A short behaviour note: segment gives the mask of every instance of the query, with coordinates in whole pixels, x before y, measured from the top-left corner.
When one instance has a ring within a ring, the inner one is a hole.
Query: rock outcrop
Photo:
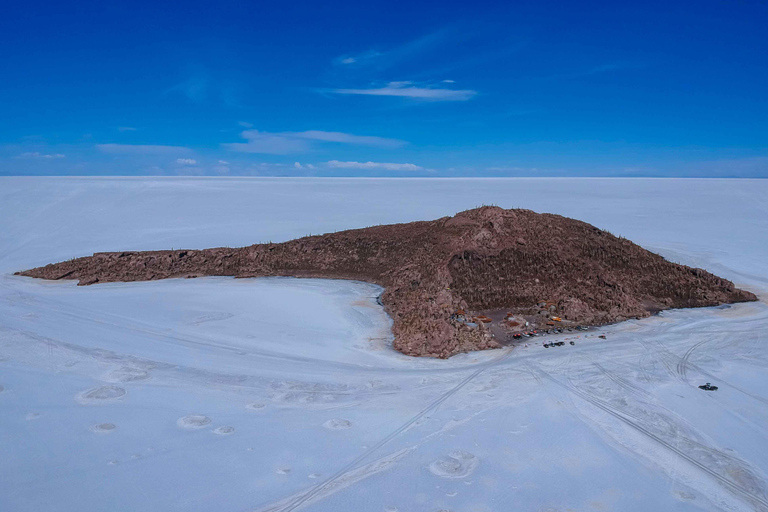
[[[446,357],[462,352],[499,346],[483,323],[466,321],[482,311],[505,310],[516,315],[537,315],[542,325],[553,314],[572,325],[597,325],[646,316],[663,309],[697,307],[756,300],[755,296],[704,270],[675,264],[626,240],[578,220],[520,209],[506,210],[496,207],[483,207],[436,220],[377,226],[302,238],[282,243],[258,244],[243,248],[103,253],[37,268],[17,274],[48,279],[77,279],[81,285],[119,281],[140,281],[179,277],[220,276],[250,277],[283,276],[351,279],[377,283],[385,288],[381,301],[393,319],[394,347],[407,355]]]

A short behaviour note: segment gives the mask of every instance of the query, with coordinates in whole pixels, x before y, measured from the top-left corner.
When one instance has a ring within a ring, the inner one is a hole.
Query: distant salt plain
[[[0,178],[0,510],[314,511],[703,510],[768,510],[768,180],[552,179],[481,179]],[[375,301],[381,289],[369,283],[323,280],[206,278],[77,287],[72,282],[47,282],[12,276],[15,271],[100,251],[238,246],[385,223],[433,219],[484,204],[526,208],[578,218],[630,239],[673,260],[705,268],[759,294],[761,302],[717,308],[674,311],[601,329],[607,340],[583,333],[563,335],[577,344],[548,350],[539,345],[459,355],[446,361],[409,358],[391,350],[390,320]],[[696,387],[707,380],[721,387],[715,394]]]

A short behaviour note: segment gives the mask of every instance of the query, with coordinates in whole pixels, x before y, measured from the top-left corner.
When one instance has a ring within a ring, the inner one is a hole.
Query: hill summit
[[[511,333],[554,325],[598,325],[647,316],[663,309],[711,306],[757,300],[754,294],[735,288],[733,283],[703,270],[673,263],[629,241],[575,219],[525,210],[486,206],[431,221],[376,226],[301,238],[283,243],[257,244],[242,248],[102,253],[21,272],[17,274],[47,279],[77,279],[81,285],[119,281],[140,281],[179,277],[220,276],[250,277],[281,276],[349,279],[372,282],[385,288],[381,301],[393,320],[394,348],[408,355],[446,357],[465,351],[499,347],[500,336],[493,333]]]

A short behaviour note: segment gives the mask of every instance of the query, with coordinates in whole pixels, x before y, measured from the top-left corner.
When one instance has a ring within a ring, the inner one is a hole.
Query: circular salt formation
[[[220,435],[225,435],[233,433],[235,430],[235,428],[231,426],[222,426],[213,430],[214,433]]]
[[[262,403],[251,403],[246,406],[246,408],[253,410],[259,410],[264,408],[266,404]]]
[[[111,378],[119,382],[130,382],[150,379],[150,375],[148,371],[139,368],[131,367],[124,367],[113,371],[110,375]]]
[[[198,429],[206,426],[211,423],[211,419],[206,416],[202,415],[187,415],[177,420],[177,425],[181,428],[194,429]]]
[[[111,400],[115,400],[120,398],[127,394],[125,389],[115,386],[100,386],[102,387],[93,388],[80,393],[79,398],[81,401],[90,402]]]
[[[323,425],[324,427],[331,430],[339,430],[351,428],[352,424],[349,420],[343,419],[332,419],[327,421]]]
[[[429,470],[435,475],[444,478],[450,478],[454,479],[463,478],[470,475],[477,467],[479,463],[479,459],[474,455],[470,453],[462,451],[455,451],[446,456],[440,458],[432,462],[429,466]]]
[[[112,423],[103,423],[101,424],[94,425],[89,429],[93,432],[103,434],[108,433],[116,429],[116,425]]]
[[[0,392],[1,394],[4,390],[4,388],[1,384],[0,386]]]

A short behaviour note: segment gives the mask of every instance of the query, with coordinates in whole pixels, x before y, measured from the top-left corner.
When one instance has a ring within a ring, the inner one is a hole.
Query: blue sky
[[[768,2],[761,0],[674,2],[387,2],[78,2],[5,3],[0,27],[0,175],[180,175],[365,176],[715,176],[768,177]]]

